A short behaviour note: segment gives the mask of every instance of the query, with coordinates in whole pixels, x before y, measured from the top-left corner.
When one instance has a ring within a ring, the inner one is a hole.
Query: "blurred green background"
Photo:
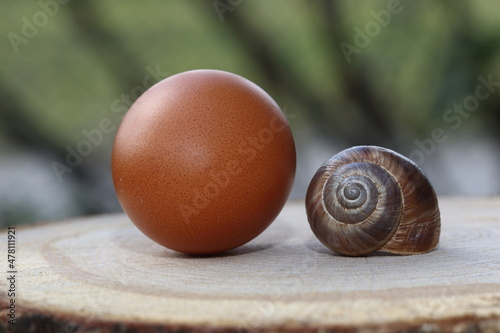
[[[343,149],[357,144],[373,144],[388,147],[414,159],[428,176],[439,194],[464,195],[495,195],[500,193],[499,165],[500,159],[500,3],[492,1],[299,1],[295,0],[125,1],[91,1],[42,0],[38,1],[1,1],[0,6],[0,51],[2,62],[0,73],[0,227],[75,216],[120,211],[110,175],[110,155],[115,132],[126,109],[148,86],[167,76],[191,69],[210,68],[233,72],[252,80],[266,90],[287,113],[296,140],[299,169],[291,198],[302,199],[312,175],[326,159]],[[82,147],[87,134],[98,128],[102,119],[109,119],[115,130],[95,137],[91,147]],[[86,156],[75,158],[68,164],[68,153],[79,148],[85,150]]]

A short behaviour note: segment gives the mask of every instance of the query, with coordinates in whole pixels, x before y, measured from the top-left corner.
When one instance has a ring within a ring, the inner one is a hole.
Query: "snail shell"
[[[325,246],[338,253],[353,256],[365,255],[378,250],[398,254],[416,254],[428,252],[437,246],[440,233],[440,214],[436,195],[432,186],[423,173],[413,161],[391,150],[374,146],[358,146],[343,151],[329,159],[318,169],[309,186],[306,198],[306,207],[308,219],[312,230],[316,236]]]

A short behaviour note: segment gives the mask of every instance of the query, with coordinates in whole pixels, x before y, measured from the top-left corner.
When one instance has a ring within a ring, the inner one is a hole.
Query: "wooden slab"
[[[96,216],[17,229],[17,270],[16,327],[19,332],[163,332],[179,329],[186,331],[306,331],[385,332],[407,330],[431,332],[466,332],[471,331],[500,332],[500,198],[440,198],[443,225],[440,247],[431,253],[415,256],[376,255],[358,258],[343,257],[330,252],[316,240],[309,228],[302,202],[290,202],[271,227],[249,244],[219,256],[199,258],[173,252],[154,243],[140,233],[124,215]],[[3,277],[0,281],[1,331],[12,327],[6,323],[7,280]],[[0,237],[2,251],[6,251],[6,232],[1,232]],[[1,269],[6,273],[6,256],[2,254]]]

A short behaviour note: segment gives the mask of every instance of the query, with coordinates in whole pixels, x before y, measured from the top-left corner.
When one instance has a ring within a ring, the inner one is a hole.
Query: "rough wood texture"
[[[438,249],[428,254],[413,256],[378,255],[356,258],[338,256],[323,247],[314,237],[307,222],[303,202],[289,203],[271,227],[251,243],[223,255],[201,258],[179,254],[156,245],[140,233],[124,215],[98,216],[17,229],[18,294],[16,300],[17,332],[168,332],[176,330],[229,332],[236,331],[297,331],[388,332],[392,331],[457,332],[500,332],[500,198],[475,199],[459,198],[441,198],[442,224],[442,239]],[[10,327],[6,322],[7,280],[3,277],[0,281],[0,302],[2,307],[0,332]],[[5,252],[6,236],[4,231],[0,236],[1,246]],[[6,256],[2,256],[1,267],[6,272]]]

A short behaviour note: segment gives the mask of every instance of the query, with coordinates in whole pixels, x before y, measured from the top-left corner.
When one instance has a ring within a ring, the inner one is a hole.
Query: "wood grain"
[[[301,331],[394,332],[398,331],[455,332],[477,331],[500,332],[500,198],[439,198],[442,217],[442,236],[439,248],[428,254],[413,256],[400,256],[381,253],[361,258],[342,257],[327,250],[315,238],[309,228],[302,202],[290,202],[271,227],[249,244],[219,256],[203,257],[186,256],[161,247],[142,235],[124,215],[96,216],[17,229],[17,261],[18,265],[16,323],[17,332],[169,332],[174,330],[231,332],[238,331]],[[7,279],[0,279],[1,331],[16,332],[6,323]],[[6,249],[6,232],[0,234],[1,249]],[[7,271],[5,255],[0,263],[3,273]]]

